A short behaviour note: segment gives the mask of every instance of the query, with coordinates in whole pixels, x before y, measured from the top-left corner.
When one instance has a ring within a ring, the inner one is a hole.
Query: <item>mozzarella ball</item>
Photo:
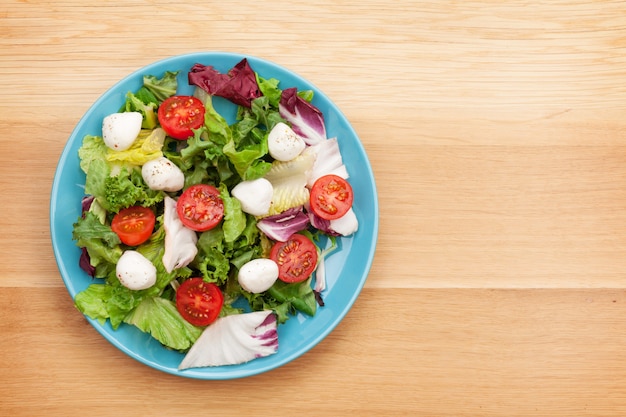
[[[242,211],[255,216],[262,216],[268,214],[272,200],[273,194],[273,187],[270,181],[264,178],[260,178],[255,180],[244,181],[238,184],[232,189],[231,193],[241,204]]]
[[[149,288],[156,283],[157,274],[156,267],[146,258],[139,252],[131,250],[126,250],[119,259],[116,265],[116,275],[122,285],[132,290],[140,290]]]
[[[142,177],[150,189],[155,190],[161,190],[169,192],[173,192],[181,190],[184,186],[185,177],[182,171],[171,161],[163,156],[147,162],[142,166]]]
[[[264,258],[258,258],[248,262],[241,267],[238,274],[238,281],[242,288],[247,291],[253,293],[260,293],[269,289],[275,282],[278,279],[279,271],[278,265],[273,260]]]
[[[271,130],[268,136],[268,148],[270,155],[275,159],[281,161],[290,161],[296,157],[305,149],[306,145],[303,139],[292,130],[289,126],[284,123],[280,122]]]
[[[103,139],[105,144],[110,148],[117,151],[127,150],[133,143],[141,131],[141,127],[143,118],[140,112],[125,112],[121,113],[114,113],[104,118],[102,128]]]

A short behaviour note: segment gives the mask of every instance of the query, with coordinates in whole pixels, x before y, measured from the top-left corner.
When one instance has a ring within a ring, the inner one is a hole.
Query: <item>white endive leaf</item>
[[[277,324],[275,314],[270,310],[226,316],[218,319],[206,328],[191,348],[179,366],[180,370],[190,368],[242,364],[257,358],[268,356],[277,352],[278,344]]]
[[[175,269],[183,267],[189,264],[194,258],[198,251],[196,244],[197,242],[197,236],[194,231],[185,227],[179,218],[176,209],[176,201],[170,197],[166,196],[164,200],[164,226],[166,235],[165,238],[165,250],[162,259],[165,268],[167,272],[171,272]]]

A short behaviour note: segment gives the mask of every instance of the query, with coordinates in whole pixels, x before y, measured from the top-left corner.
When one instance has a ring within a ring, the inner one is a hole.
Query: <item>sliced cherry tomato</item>
[[[158,119],[161,126],[168,135],[176,139],[185,140],[194,135],[191,129],[199,129],[204,123],[205,107],[201,101],[195,97],[191,96],[172,96],[163,101],[159,107],[158,112]]]
[[[349,183],[344,179],[336,175],[329,174],[321,177],[315,181],[311,189],[310,196],[310,206],[313,213],[322,218],[328,220],[338,219],[347,213],[352,206],[353,200],[353,192]]]
[[[312,241],[303,235],[299,234],[294,234],[285,242],[276,242],[273,246],[270,252],[270,259],[274,260],[278,265],[279,269],[279,279],[285,282],[290,283],[300,282],[305,280],[311,275],[317,264],[318,255],[316,246]]]
[[[224,301],[224,297],[217,284],[205,282],[201,277],[196,277],[185,280],[179,287],[176,293],[176,305],[177,309],[183,318],[190,323],[196,326],[207,326],[217,319],[222,307]]]
[[[155,223],[155,215],[151,209],[140,206],[134,206],[120,210],[113,218],[111,224],[111,228],[118,236],[123,243],[130,246],[137,246],[146,241],[152,234]]]
[[[180,219],[185,226],[193,230],[201,232],[213,229],[220,222],[224,215],[224,205],[218,189],[212,185],[204,184],[197,184],[191,186],[184,191],[177,201],[177,212]]]

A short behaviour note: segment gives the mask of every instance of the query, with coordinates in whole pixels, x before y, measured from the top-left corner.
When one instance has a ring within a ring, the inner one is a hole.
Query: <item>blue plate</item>
[[[126,93],[141,88],[143,75],[162,76],[165,71],[178,71],[178,94],[190,94],[194,91],[187,83],[187,72],[196,63],[211,65],[224,73],[246,56],[253,69],[262,77],[280,79],[279,88],[311,89],[315,93],[313,103],[324,113],[328,137],[337,137],[355,196],[353,206],[359,221],[359,231],[352,236],[338,240],[339,249],[332,253],[326,261],[327,287],[323,294],[325,306],[319,308],[314,318],[298,314],[279,327],[279,349],[276,354],[239,365],[178,370],[183,354],[165,348],[150,336],[129,325],[122,324],[117,330],[113,330],[108,321],[104,324],[88,319],[95,329],[111,343],[129,356],[147,365],[164,372],[185,377],[209,380],[218,380],[240,378],[262,373],[279,367],[297,358],[315,346],[331,332],[349,311],[364,285],[373,260],[377,240],[379,215],[376,187],[370,163],[357,135],[345,117],[326,95],[310,83],[292,72],[273,63],[257,58],[230,53],[208,52],[176,56],[153,63],[131,74],[113,86],[96,101],[78,123],[65,146],[58,163],[51,192],[50,224],[53,249],[62,278],[72,298],[93,281],[79,266],[80,250],[72,239],[72,228],[81,213],[81,199],[84,193],[85,176],[79,166],[78,150],[85,135],[101,135],[101,125],[104,117],[119,110],[125,99]],[[233,123],[236,107],[225,100],[216,99],[214,103],[217,111]]]

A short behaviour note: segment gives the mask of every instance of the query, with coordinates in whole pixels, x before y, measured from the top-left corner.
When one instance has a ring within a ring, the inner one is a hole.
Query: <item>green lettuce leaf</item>
[[[164,230],[161,226],[150,238],[147,242],[137,247],[136,250],[146,257],[157,269],[157,280],[154,286],[147,289],[137,291],[128,289],[120,283],[115,274],[115,262],[111,263],[112,269],[106,277],[104,283],[95,283],[89,286],[85,291],[78,293],[75,299],[75,303],[78,309],[91,318],[98,320],[109,319],[114,330],[124,321],[125,317],[147,298],[165,295],[170,283],[177,278],[189,278],[193,272],[188,268],[181,268],[168,273],[163,265],[162,258],[164,251],[164,243],[165,235]]]
[[[77,246],[86,248],[90,258],[90,264],[96,268],[94,276],[98,278],[102,278],[108,275],[111,271],[115,269],[115,264],[123,252],[120,246],[121,242],[116,233],[107,225],[103,224],[97,214],[91,211],[87,211],[73,226],[73,238],[76,242]]]
[[[220,192],[220,197],[224,204],[224,217],[222,227],[225,242],[234,242],[241,234],[246,226],[246,214],[242,211],[240,202],[229,194],[227,187],[222,183],[219,188]]]
[[[225,118],[216,111],[212,104],[212,97],[199,89],[202,93],[200,100],[204,103],[205,109],[205,126],[208,132],[209,137],[211,141],[217,144],[223,145],[231,140],[232,136],[231,128]]]
[[[122,167],[117,175],[112,175],[111,170],[111,166],[104,161],[95,159],[90,163],[86,178],[85,189],[85,193],[94,196],[102,207],[109,212],[117,212],[121,209],[135,205],[151,206],[163,200],[164,196],[162,192],[150,189],[145,183],[142,177],[140,167]]]
[[[317,303],[314,292],[311,287],[311,278],[299,283],[288,284],[279,280],[265,293],[254,294],[243,291],[237,281],[236,276],[228,280],[226,291],[231,297],[235,297],[240,296],[245,298],[253,311],[272,310],[276,313],[278,322],[282,324],[298,311],[310,316],[314,316],[317,309]]]
[[[75,298],[75,305],[82,313],[91,318],[100,322],[109,319],[113,329],[117,329],[128,313],[138,305],[142,298],[138,296],[117,282],[109,278],[109,282],[105,284],[92,284],[85,290],[78,293]],[[113,271],[110,277],[115,275],[115,271]]]
[[[101,137],[89,135],[86,135],[83,139],[82,144],[78,151],[78,155],[80,160],[80,166],[82,171],[87,175],[91,162],[95,160],[105,161],[108,149]]]
[[[310,278],[299,283],[288,283],[278,280],[275,283],[268,291],[269,295],[270,295],[280,302],[289,302],[293,308],[310,316],[314,316],[317,308],[317,302],[310,284],[311,280]]]
[[[111,289],[103,284],[92,284],[86,289],[78,293],[75,298],[75,305],[83,314],[95,320],[98,320],[102,325],[110,316],[107,308],[106,301],[110,296]]]
[[[180,71],[166,71],[161,79],[151,75],[147,75],[143,77],[143,87],[151,93],[155,97],[159,104],[166,99],[176,94],[177,88],[177,76]]]
[[[157,128],[152,130],[141,130],[137,138],[133,143],[130,148],[122,151],[115,151],[111,149],[107,149],[106,157],[107,161],[115,163],[115,162],[126,163],[130,165],[140,166],[151,160],[155,159],[163,155],[162,149],[166,135],[162,128]]]
[[[202,328],[194,326],[187,322],[179,313],[174,302],[158,297],[148,297],[141,301],[133,311],[124,318],[124,322],[135,326],[144,332],[148,333],[164,345],[172,349],[183,351],[189,349],[198,338],[202,332]]]
[[[156,98],[143,86],[138,92],[134,94],[130,92],[127,93],[125,102],[123,106],[120,110],[120,112],[138,112],[142,114],[142,129],[154,129],[157,125],[158,120],[156,110],[158,106]]]
[[[261,77],[257,74],[255,74],[259,88],[263,96],[268,98],[269,102],[274,108],[278,108],[282,92],[282,91],[279,87],[279,80],[275,79],[276,78],[265,79]]]
[[[235,168],[240,178],[244,180],[253,180],[263,177],[272,167],[271,163],[260,159],[268,153],[267,140],[264,140],[260,143],[256,145],[250,145],[240,150],[236,148],[233,139],[223,147],[223,151]]]
[[[204,279],[209,282],[214,282],[222,286],[228,279],[230,274],[234,274],[244,264],[250,260],[263,256],[267,244],[264,241],[265,237],[257,230],[255,217],[243,214],[243,228],[237,232],[237,236],[232,240],[227,240],[224,228],[224,223],[219,225],[215,228],[200,234],[197,242],[198,254],[191,265],[200,271]]]

